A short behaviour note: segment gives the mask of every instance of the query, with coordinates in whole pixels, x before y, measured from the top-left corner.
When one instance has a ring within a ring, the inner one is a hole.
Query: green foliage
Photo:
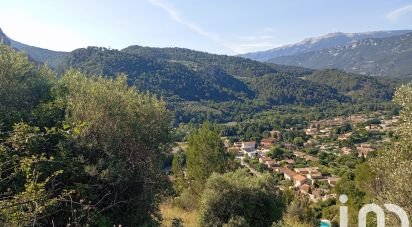
[[[77,71],[68,71],[57,83],[52,72],[45,67],[37,68],[33,67],[24,56],[5,46],[0,46],[1,53],[0,58],[0,93],[1,97],[0,112],[4,127],[0,132],[0,225],[24,226],[29,225],[49,226],[84,225],[111,226],[118,224],[130,226],[150,226],[158,224],[160,218],[158,210],[159,196],[168,191],[169,185],[167,176],[160,171],[165,155],[170,150],[171,140],[171,117],[164,102],[150,95],[138,93],[135,87],[128,87],[127,78],[121,75],[114,79],[106,79],[102,77],[89,77]],[[22,120],[26,123],[13,124]]]
[[[384,83],[381,79],[373,77],[350,73],[338,70],[324,69],[326,70],[319,70],[308,76],[307,75],[307,79],[318,84],[326,85],[334,88],[341,93],[349,95],[353,100],[358,101],[364,100],[377,99],[390,100],[393,95],[393,86]]]
[[[6,128],[10,129],[13,123],[23,120],[28,120],[34,107],[42,101],[49,97],[49,90],[52,83],[52,78],[54,74],[46,68],[42,68],[38,70],[31,64],[26,56],[22,53],[15,52],[12,48],[5,45],[0,44],[0,120],[4,123]]]
[[[297,146],[303,146],[303,145],[305,141],[302,137],[295,137],[293,141],[293,143]]]
[[[295,104],[312,105],[316,103],[321,103],[327,100],[335,100],[343,102],[348,101],[348,98],[342,95],[337,93],[337,91],[327,86],[317,84],[291,76],[283,74],[270,74],[262,77],[252,78],[246,80],[253,90],[257,91],[257,95],[258,99],[267,101],[271,104]]]
[[[224,55],[219,55],[179,48],[155,48],[136,46],[131,46],[121,51],[144,57],[157,58],[180,63],[192,68],[197,68],[201,65],[214,66],[222,69],[227,73],[239,77],[254,77],[261,76],[268,73],[274,73],[279,72],[290,73],[294,75],[302,75],[310,73],[312,70],[298,67],[270,64],[260,62],[242,58]]]
[[[180,153],[175,153],[173,156],[172,166],[172,170],[174,178],[174,187],[177,193],[182,193],[183,191],[186,187],[186,183],[184,174],[183,169],[184,161],[185,163],[184,157],[182,152],[178,152]]]
[[[0,224],[16,225],[20,226],[27,225],[36,225],[44,222],[44,218],[48,216],[50,211],[56,208],[58,202],[62,201],[65,197],[69,195],[69,192],[58,188],[56,180],[64,171],[54,164],[53,150],[43,150],[42,148],[48,145],[53,139],[56,132],[52,131],[41,133],[38,128],[29,126],[23,123],[19,123],[14,126],[12,131],[6,141],[0,144]]]
[[[283,160],[285,152],[286,151],[279,146],[275,146],[273,147],[272,147],[270,151],[269,156],[276,160],[281,161],[279,160]]]
[[[295,195],[294,199],[291,202],[288,206],[282,220],[283,224],[283,226],[288,227],[303,227],[318,226],[319,224],[314,212],[314,211],[311,206],[311,204],[308,198],[307,198],[303,195]]]
[[[370,168],[374,175],[374,183],[372,186],[373,194],[377,202],[382,203],[392,203],[401,207],[407,212],[409,216],[412,215],[412,205],[410,202],[412,199],[409,187],[412,182],[412,170],[410,162],[412,158],[412,127],[411,129],[412,121],[412,85],[408,84],[396,89],[394,101],[401,106],[400,123],[394,133],[399,137],[397,142],[388,146],[369,162]],[[390,222],[392,226],[399,225],[397,221],[391,218]]]
[[[221,226],[226,224],[226,226],[271,226],[272,223],[280,219],[284,205],[282,197],[275,188],[275,179],[269,175],[265,175],[258,177],[251,175],[246,170],[239,170],[235,172],[229,172],[223,175],[217,174],[213,174],[207,182],[202,199],[200,214],[200,226]]]
[[[154,59],[147,56],[140,56],[136,54],[96,47],[90,47],[86,49],[80,49],[73,51],[62,66],[63,70],[71,67],[80,69],[86,72],[99,75],[101,74],[112,77],[119,73],[124,73],[128,74],[128,83],[135,86],[142,91],[149,91],[158,95],[166,97],[172,100],[189,100],[193,101],[208,100],[222,101],[235,100],[253,96],[253,93],[245,84],[223,70],[212,65],[204,65],[194,68],[190,68],[183,64],[174,61],[158,59]]]
[[[212,173],[223,173],[227,168],[227,158],[224,149],[224,144],[214,126],[209,123],[204,123],[202,127],[192,134],[188,139],[187,158],[186,165],[187,163],[187,173],[189,180],[189,184],[194,192],[196,194],[200,197],[201,191],[202,193],[206,181]]]
[[[94,203],[99,203],[99,208],[106,210],[107,216],[113,223],[122,223],[128,225],[135,225],[147,223],[157,211],[155,195],[163,190],[167,181],[165,177],[160,171],[164,154],[169,149],[170,135],[170,118],[164,103],[151,96],[137,93],[136,89],[127,85],[125,76],[120,76],[115,79],[110,80],[99,77],[88,78],[76,71],[70,71],[60,80],[60,87],[67,103],[66,114],[66,125],[78,125],[73,131],[73,137],[71,141],[77,145],[71,147],[83,163],[86,182],[82,182],[82,188],[79,192],[79,198],[86,199]]]

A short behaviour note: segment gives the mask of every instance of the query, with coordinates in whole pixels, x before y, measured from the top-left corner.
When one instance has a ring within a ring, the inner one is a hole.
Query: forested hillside
[[[252,78],[247,80],[251,87],[258,92],[257,98],[268,102],[273,105],[292,104],[312,105],[314,104],[329,100],[335,100],[341,102],[346,102],[350,100],[348,98],[340,94],[334,89],[325,85],[317,84],[310,81],[307,81],[291,76],[279,74],[269,74],[259,78]]]
[[[220,68],[206,65],[201,65],[194,69],[179,63],[131,54],[120,51],[94,47],[90,47],[86,49],[79,49],[72,52],[60,69],[77,68],[90,74],[101,74],[112,77],[119,73],[126,73],[128,76],[129,84],[134,85],[141,91],[149,91],[160,96],[170,99],[179,99],[195,101],[206,100],[222,101],[235,100],[239,100],[253,97],[254,93],[242,82],[227,73]]]
[[[310,73],[312,70],[300,67],[292,66],[278,65],[270,63],[263,63],[238,57],[224,55],[220,55],[180,48],[156,48],[136,46],[131,46],[122,50],[122,51],[144,57],[148,57],[177,62],[184,64],[195,69],[198,65],[215,66],[221,68],[229,74],[239,77],[252,77],[261,76],[270,73],[278,73],[276,72],[285,73],[291,75],[304,75]]]
[[[392,98],[395,84],[390,81],[385,79],[367,76],[351,73],[347,73],[343,71],[339,70],[331,70],[328,69],[324,70],[319,70],[308,76],[304,79],[313,82],[317,84],[322,84],[334,88],[339,92],[343,94],[347,95],[357,100],[380,99],[385,100],[389,100]]]
[[[131,47],[122,51],[91,47],[85,49],[78,49],[70,54],[61,69],[78,68],[90,74],[100,74],[111,76],[121,73],[127,73],[130,84],[137,86],[139,90],[152,92],[169,100],[204,101],[208,100],[216,102],[229,101],[251,100],[255,99],[266,102],[271,105],[292,104],[310,105],[330,100],[347,101],[348,99],[326,86],[306,81],[298,78],[313,71],[301,68],[286,67],[257,62],[236,57],[222,56],[176,48],[166,49]],[[175,96],[179,99],[170,99]]]

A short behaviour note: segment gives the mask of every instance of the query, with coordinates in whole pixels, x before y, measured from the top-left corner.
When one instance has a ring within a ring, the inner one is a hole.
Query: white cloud
[[[191,30],[203,36],[216,41],[219,41],[220,39],[218,35],[207,31],[202,28],[194,23],[183,19],[178,10],[174,7],[166,2],[162,0],[148,0],[148,2],[155,6],[156,6],[167,12],[173,20],[180,24],[185,26]]]
[[[412,5],[408,5],[394,10],[386,14],[386,16],[389,20],[393,21],[397,21],[398,19],[406,14],[412,13]]]
[[[171,18],[176,22],[186,27],[194,32],[215,42],[219,45],[237,54],[239,53],[237,49],[233,48],[229,45],[225,44],[225,42],[220,38],[218,34],[210,32],[204,29],[200,26],[193,22],[187,20],[182,17],[178,9],[177,9],[172,5],[163,0],[147,0],[149,3],[163,10],[168,13]]]

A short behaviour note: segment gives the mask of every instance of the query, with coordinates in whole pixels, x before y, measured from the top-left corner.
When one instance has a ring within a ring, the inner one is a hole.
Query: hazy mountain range
[[[343,32],[330,33],[322,36],[310,38],[305,39],[299,43],[291,44],[279,47],[264,51],[254,52],[238,55],[250,59],[261,61],[266,61],[275,58],[284,56],[288,56],[310,52],[339,46],[344,46],[352,43],[357,41],[369,38],[382,38],[402,35],[407,33],[412,32],[412,30],[398,30],[396,31],[378,31],[359,33],[341,33]]]
[[[344,70],[348,72],[352,72],[366,75],[375,76],[403,77],[412,75],[412,33],[408,33],[403,35],[384,38],[371,38],[360,40],[344,46],[339,46],[306,53],[297,54],[290,56],[279,57],[269,60],[269,62],[306,67],[316,69],[335,68]]]

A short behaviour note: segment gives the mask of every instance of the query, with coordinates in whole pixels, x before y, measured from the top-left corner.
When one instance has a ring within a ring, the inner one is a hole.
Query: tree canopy
[[[244,170],[239,170],[235,172],[230,172],[223,174],[213,174],[207,181],[201,202],[200,217],[200,226],[207,226],[270,226],[281,218],[283,209],[285,205],[283,200],[279,193],[275,187],[276,184],[274,178],[269,175],[265,175],[261,177],[254,176]]]

